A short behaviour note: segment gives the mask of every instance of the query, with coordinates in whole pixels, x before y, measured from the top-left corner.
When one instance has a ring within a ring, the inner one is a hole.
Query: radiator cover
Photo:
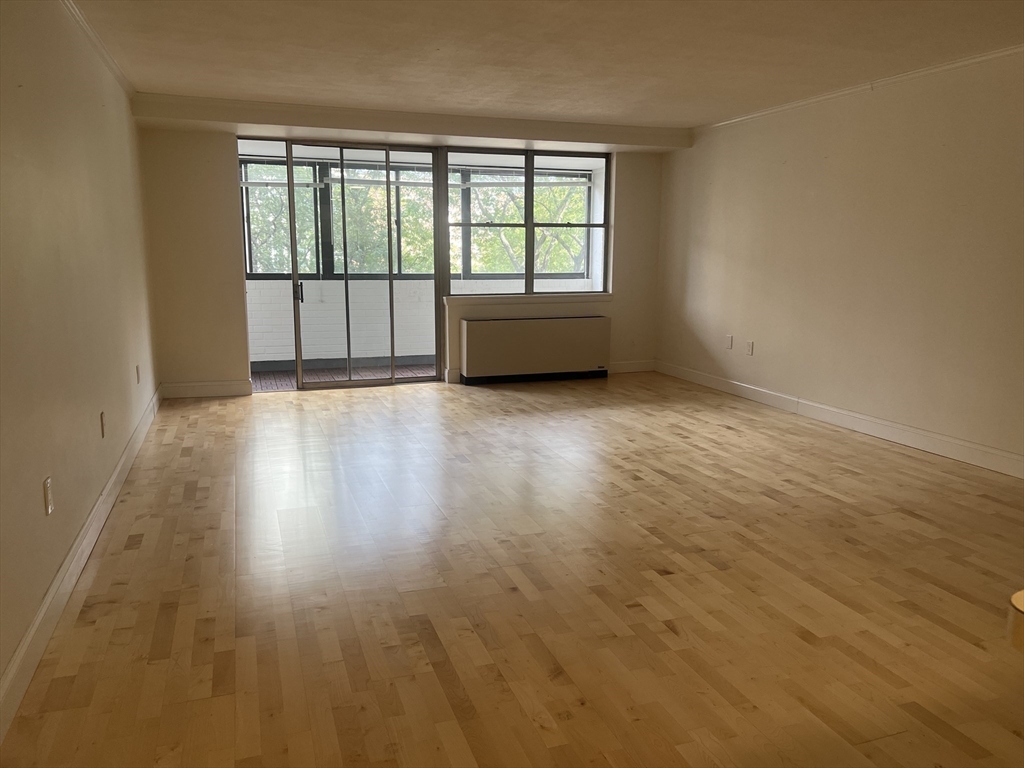
[[[517,318],[509,319],[461,319],[460,380],[467,384],[485,383],[489,381],[518,380],[580,376],[606,376],[610,358],[610,318],[602,316]]]

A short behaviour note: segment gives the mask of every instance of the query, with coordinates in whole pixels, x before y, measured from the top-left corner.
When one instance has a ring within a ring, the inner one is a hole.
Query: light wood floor
[[[351,391],[270,393],[252,398],[164,402],[0,753],[3,765],[145,766],[482,765],[998,766],[1024,764],[1022,658],[1004,638],[1007,599],[1024,581],[1021,481],[867,437],[654,374],[629,374],[598,380],[475,388],[429,384]]]

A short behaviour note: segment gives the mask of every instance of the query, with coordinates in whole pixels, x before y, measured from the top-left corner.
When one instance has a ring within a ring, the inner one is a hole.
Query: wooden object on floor
[[[1008,635],[1014,647],[1020,650],[1024,651],[1024,589],[1017,592],[1012,596],[1008,614]]]
[[[147,766],[507,765],[724,766],[1021,765],[1024,721],[1024,658],[1005,640],[1006,595],[1019,586],[1024,558],[1021,481],[654,374],[629,374],[598,380],[474,388],[436,384],[338,391],[272,393],[248,398],[164,402],[0,750],[1,765]]]

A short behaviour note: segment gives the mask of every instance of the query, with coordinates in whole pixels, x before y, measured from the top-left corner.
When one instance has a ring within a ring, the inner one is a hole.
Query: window
[[[534,292],[604,291],[605,240],[605,157],[543,155],[535,156],[534,181]]]
[[[448,162],[449,189],[448,204],[451,283],[451,294],[571,292],[604,291],[605,253],[606,155],[552,155],[536,152],[485,153],[450,152]]]
[[[606,290],[607,217],[609,180],[607,155],[494,150],[472,151],[447,151],[448,186],[447,205],[438,218],[449,239],[450,294],[601,292]],[[391,195],[393,267],[396,279],[432,279],[434,271],[434,194],[432,153],[398,148],[390,152],[390,181],[382,150],[294,145],[293,154],[298,272],[307,279],[340,279],[347,273],[352,279],[384,279],[388,270],[388,189]],[[243,140],[239,144],[247,271],[249,279],[289,279],[291,266],[287,172],[284,142]]]
[[[388,267],[386,167],[381,150],[345,149],[343,174],[338,148],[293,145],[298,268],[301,276],[310,279],[339,279],[345,276],[344,252],[348,254],[348,275],[354,279],[386,279]],[[284,142],[244,140],[240,143],[240,168],[247,279],[290,279],[291,265],[287,171]],[[432,157],[428,152],[392,152],[391,175],[391,201],[395,223],[393,249],[395,277],[412,279],[434,279],[434,222]]]
[[[397,271],[401,274],[427,274],[434,276],[434,200],[433,171],[429,167],[425,170],[415,165],[395,167],[395,200]]]
[[[245,213],[249,273],[258,274],[291,273],[288,190],[286,165],[268,160],[250,160],[242,163],[241,172],[243,187],[243,209]],[[295,164],[297,233],[300,273],[316,273],[318,254],[315,232],[316,209],[312,186],[315,167]]]
[[[449,191],[448,210],[452,293],[522,293],[525,285],[526,249],[525,154],[483,154],[449,153]]]
[[[344,185],[338,183],[332,184],[332,204],[341,211],[341,197],[344,192],[346,208],[345,221],[347,241],[349,274],[387,274],[388,267],[387,201],[385,195],[385,170],[382,164],[364,162],[356,164],[346,164],[344,171]]]

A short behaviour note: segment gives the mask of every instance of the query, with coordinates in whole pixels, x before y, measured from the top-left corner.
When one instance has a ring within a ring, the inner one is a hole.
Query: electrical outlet
[[[43,486],[44,494],[45,514],[48,516],[52,514],[54,510],[54,506],[52,492],[52,480],[49,476],[44,479]]]
[[[135,368],[137,383],[137,384],[141,383],[140,365],[136,365]]]
[[[733,335],[729,334],[731,335],[726,335],[726,340],[725,349],[733,349]]]
[[[100,417],[101,439],[105,438],[105,414],[101,410]]]
[[[746,354],[752,356],[754,353],[754,341],[748,341],[746,347]]]

